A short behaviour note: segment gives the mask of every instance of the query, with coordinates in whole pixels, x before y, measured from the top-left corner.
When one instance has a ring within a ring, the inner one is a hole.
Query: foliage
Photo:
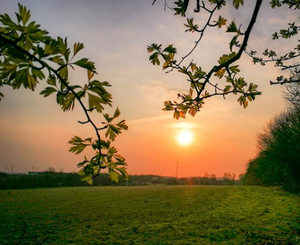
[[[269,122],[263,133],[259,133],[258,143],[260,148],[260,152],[257,158],[249,162],[248,168],[244,178],[248,184],[251,183],[251,178],[253,182],[252,184],[281,185],[287,190],[293,192],[300,192],[300,147],[299,143],[300,139],[300,111],[299,108],[281,114]]]
[[[240,181],[235,179],[235,174],[225,173],[223,178],[217,178],[216,175],[207,173],[202,177],[190,177],[178,178],[165,176],[151,175],[129,175],[125,179],[122,175],[118,180],[118,182],[112,182],[110,174],[106,173],[102,173],[93,179],[93,186],[133,186],[156,185],[230,185],[239,185]],[[16,174],[0,173],[0,189],[20,189],[37,188],[56,187],[79,186],[83,186],[87,184],[81,181],[79,173],[69,173],[57,172],[48,170],[44,172],[31,172],[28,174]]]
[[[162,60],[162,68],[168,72],[176,70],[185,75],[189,85],[189,92],[186,94],[179,93],[178,96],[179,101],[165,101],[163,110],[174,111],[174,119],[185,118],[186,114],[193,116],[201,109],[206,99],[215,96],[221,96],[225,98],[228,94],[232,94],[239,95],[238,99],[238,103],[245,108],[247,107],[249,102],[255,100],[256,96],[262,94],[258,90],[258,85],[248,82],[240,75],[241,71],[237,62],[244,53],[248,54],[252,59],[254,63],[259,63],[264,65],[268,62],[276,63],[274,65],[285,70],[295,67],[288,62],[300,57],[300,45],[297,46],[288,53],[280,56],[273,50],[267,49],[262,53],[263,58],[257,56],[257,51],[248,51],[246,48],[250,39],[250,35],[261,7],[262,0],[257,0],[247,27],[244,31],[241,26],[246,26],[245,23],[236,23],[234,19],[229,20],[222,16],[222,10],[228,1],[224,0],[218,0],[196,1],[195,15],[203,14],[207,14],[207,18],[202,25],[195,22],[193,17],[185,17],[188,15],[192,15],[188,10],[191,1],[187,0],[172,1],[175,7],[170,7],[166,0],[164,5],[174,11],[175,15],[179,15],[186,18],[186,32],[196,33],[198,38],[190,52],[177,61],[176,59],[177,49],[171,44],[165,48],[155,43],[148,46],[147,50],[151,54],[149,58],[150,62],[154,65],[160,65]],[[209,28],[222,28],[225,27],[225,32],[232,34],[232,38],[229,44],[229,50],[227,54],[222,54],[217,63],[209,70],[205,71],[202,66],[192,60],[188,62],[188,59],[198,47],[203,37]],[[300,27],[294,22],[289,24],[287,29],[283,29],[273,34],[273,39],[288,39],[294,36],[297,36],[300,30]],[[289,0],[273,0],[269,2],[272,8],[279,7],[286,5],[293,10],[298,11],[300,7],[300,0],[287,1]],[[286,78],[282,76],[278,76],[275,82],[271,84],[295,82],[294,77]],[[244,0],[233,0],[232,5],[235,10],[242,8],[244,4]]]
[[[294,192],[300,192],[300,148],[299,144],[300,138],[300,106],[299,102],[300,86],[299,82],[285,84],[285,90],[283,90],[283,97],[287,103],[288,106],[287,110],[271,120],[267,125],[263,132],[258,135],[258,139],[259,153],[257,157],[249,162],[247,170],[242,180],[243,183],[249,185],[282,185],[287,191]],[[299,79],[299,69],[295,66],[291,72],[291,77],[296,80]]]
[[[117,149],[111,146],[111,141],[114,141],[117,135],[128,128],[123,119],[119,122],[115,122],[120,114],[118,107],[112,117],[104,112],[104,106],[112,106],[112,95],[105,89],[111,85],[107,81],[102,82],[95,79],[96,70],[94,62],[86,58],[76,59],[76,55],[85,47],[82,43],[75,43],[72,48],[68,45],[67,38],[64,39],[60,37],[54,38],[50,37],[47,31],[41,29],[39,25],[34,21],[30,21],[30,11],[19,3],[19,11],[16,15],[16,22],[7,14],[0,15],[0,87],[5,85],[17,89],[23,87],[34,91],[37,85],[41,81],[46,81],[47,84],[40,94],[46,97],[55,95],[56,101],[63,111],[68,111],[73,110],[77,102],[83,111],[86,118],[85,121],[77,121],[82,124],[90,124],[95,132],[95,138],[89,138],[83,139],[78,136],[74,136],[69,142],[72,146],[70,151],[76,154],[81,153],[86,147],[90,147],[95,152],[94,156],[89,159],[85,156],[83,162],[79,163],[80,172],[88,183],[92,183],[93,177],[98,176],[101,170],[108,169],[112,180],[117,181],[119,176],[127,177],[125,160],[121,155],[117,154]],[[87,74],[87,81],[83,86],[72,84],[69,78],[70,67],[73,71],[76,68],[81,68],[85,70]],[[96,126],[91,117],[93,110],[103,114],[105,121],[101,127]],[[99,131],[106,130],[105,136],[107,140],[101,139]],[[0,99],[4,96],[1,92]]]
[[[56,187],[79,186],[85,186],[88,184],[80,180],[82,179],[78,173],[59,173],[47,171],[46,172],[36,173],[34,172],[30,174],[6,174],[0,173],[0,189],[24,189],[43,188]]]
[[[300,201],[299,196],[286,193],[277,188],[248,187],[170,186],[147,186],[143,187],[96,187],[58,188],[27,190],[12,190],[0,191],[0,210],[1,214],[0,231],[0,243],[4,245],[9,244],[15,244],[20,238],[23,228],[23,220],[27,223],[25,235],[21,244],[35,244],[39,241],[47,238],[46,244],[162,244],[295,244],[299,244],[300,232],[299,227]]]

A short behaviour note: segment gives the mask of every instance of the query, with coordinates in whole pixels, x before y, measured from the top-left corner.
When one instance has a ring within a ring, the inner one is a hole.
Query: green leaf
[[[226,70],[224,67],[223,69],[219,69],[216,73],[215,71],[215,76],[216,76],[221,79],[224,75]]]
[[[45,89],[40,92],[40,94],[44,96],[44,97],[48,97],[50,95],[55,92],[57,92],[57,90],[55,88],[51,87],[46,87]]]
[[[16,73],[14,82],[13,83],[13,88],[19,88],[22,83],[24,87],[29,89],[34,90],[38,82],[37,81],[30,73],[29,70],[29,68],[25,68],[25,69],[18,70]]]
[[[65,58],[66,62],[70,61],[69,60],[70,50],[67,46],[67,39],[66,37],[64,41],[63,39],[59,37],[57,38],[58,44],[58,45],[60,52]]]
[[[167,46],[163,51],[164,52],[166,52],[174,54],[177,52],[176,48],[172,46],[174,45],[171,44]]]
[[[117,118],[117,116],[118,118],[121,113],[119,109],[120,108],[117,108],[113,116],[113,119]]]
[[[128,174],[125,167],[121,167],[117,168],[117,171],[121,173],[120,174],[126,179],[124,180],[128,180]]]
[[[9,15],[5,13],[5,14],[0,15],[0,21],[4,26],[8,26],[10,30],[12,30],[16,31],[16,30],[20,31],[20,26],[12,21]]]
[[[78,136],[74,136],[68,143],[73,145],[70,149],[69,151],[74,153],[77,154],[81,153],[86,147],[91,145],[91,142],[92,138],[87,138],[83,140]]]
[[[84,44],[82,43],[74,43],[73,50],[74,56],[81,50],[84,48]]]
[[[110,147],[111,141],[110,140],[104,141],[106,140],[100,140],[100,145],[102,149],[109,149]]]
[[[164,106],[163,110],[167,111],[174,110],[174,107],[172,106],[174,106],[172,102],[169,100],[170,101],[166,101],[164,102]]]
[[[185,32],[193,32],[198,30],[198,25],[195,25],[193,22],[193,18],[187,18],[187,23],[189,24],[185,24],[183,25],[187,27],[190,29],[186,29]]]
[[[17,18],[19,22],[22,21],[23,25],[27,25],[26,24],[30,18],[30,11],[25,7],[19,3],[18,5],[19,7],[19,14],[16,13],[17,17]]]
[[[241,34],[240,30],[238,29],[235,22],[233,20],[227,28],[226,32],[232,32],[236,33]]]
[[[147,46],[147,51],[150,53],[154,51],[155,50],[160,51],[161,49],[162,44],[161,46],[161,44],[159,45],[155,43],[154,43],[151,45]]]
[[[245,96],[243,95],[241,95],[238,99],[239,104],[245,108],[248,106],[248,102]]]
[[[119,129],[113,125],[111,125],[109,124],[107,128],[107,130],[105,134],[106,137],[109,137],[110,140],[114,141],[117,135],[121,133],[120,129]]]
[[[229,67],[229,69],[232,73],[237,74],[237,73],[241,71],[240,70],[239,67],[238,69],[239,65],[237,65]]]
[[[220,15],[218,21],[214,21],[217,23],[218,28],[220,28],[225,25],[226,25],[227,19],[226,19],[221,16]]]
[[[228,85],[224,87],[226,88],[223,89],[223,91],[225,94],[229,92],[231,88],[231,87],[232,86]]]
[[[172,9],[176,12],[175,13],[174,15],[178,15],[185,16],[185,14],[187,10],[188,5],[188,1],[177,0],[179,1],[173,3],[178,7],[176,7]]]
[[[239,5],[242,5],[244,4],[244,0],[233,0],[233,4],[236,9],[237,9],[241,6]]]
[[[82,152],[86,147],[88,145],[81,144],[77,144],[79,145],[75,145],[71,147],[69,151],[73,153],[78,154]]]
[[[56,64],[63,66],[61,65],[65,65],[65,62],[61,56],[62,55],[55,55],[57,56],[50,57],[49,60],[53,62],[58,63]]]
[[[178,120],[180,118],[180,114],[178,110],[175,110],[173,115],[173,119],[174,118]]]
[[[158,58],[159,53],[157,52],[153,53],[149,58],[149,59],[153,65],[158,64],[156,65],[160,65],[160,62]]]
[[[33,67],[32,66],[31,71],[33,76],[39,78],[40,79],[44,79],[45,77],[44,73],[39,69],[37,69]]]
[[[99,97],[92,94],[88,93],[89,107],[89,109],[95,108],[97,112],[102,112],[104,108],[101,104],[103,104],[104,101]]]
[[[111,147],[108,151],[108,155],[111,156],[112,156],[116,153],[118,152],[116,148],[115,147]]]
[[[93,180],[92,175],[87,175],[85,176],[80,180],[84,181],[90,185],[94,184],[93,183]]]
[[[119,163],[124,163],[125,162],[125,158],[121,155],[119,154],[115,154],[114,157]]]
[[[110,116],[106,113],[104,114],[103,115],[106,120],[108,124],[109,123],[111,122],[113,118],[109,117]]]
[[[56,40],[52,39],[50,40],[46,40],[45,42],[44,53],[44,57],[51,55],[56,55],[58,54],[60,50],[59,49],[58,42]]]
[[[47,80],[47,84],[51,85],[56,86],[56,77],[52,74],[50,74]]]
[[[117,125],[118,127],[124,130],[128,130],[128,127],[125,122],[127,121],[124,120],[120,121]]]
[[[95,72],[95,67],[94,62],[89,61],[87,58],[83,58],[73,63],[74,64],[81,67],[91,71],[94,72]]]
[[[110,171],[109,175],[110,173],[110,178],[111,180],[116,182],[117,184],[119,181],[119,177],[118,173],[114,171]]]
[[[68,66],[64,66],[63,68],[59,70],[59,73],[62,78],[66,81],[68,80]]]
[[[74,94],[72,93],[68,93],[67,95],[63,95],[62,107],[63,111],[72,110],[74,109],[75,104],[75,100],[76,98]]]
[[[229,60],[236,56],[236,53],[234,52],[231,53],[227,55],[227,54],[222,55],[219,60],[220,61],[218,61],[220,65],[225,63]]]
[[[89,70],[87,70],[88,81],[90,81],[93,77],[95,73]]]
[[[96,80],[95,80],[91,82],[90,81],[87,88],[88,90],[93,92],[97,94],[102,100],[102,104],[107,104],[111,106],[112,100],[112,95],[109,93],[107,91],[104,87],[105,86],[109,86],[111,85],[107,82],[100,82]]]

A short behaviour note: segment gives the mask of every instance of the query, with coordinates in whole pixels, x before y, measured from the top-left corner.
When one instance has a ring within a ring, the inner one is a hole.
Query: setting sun
[[[187,146],[190,145],[193,141],[193,133],[189,130],[184,129],[184,130],[179,131],[177,135],[176,139],[179,144],[183,146]]]

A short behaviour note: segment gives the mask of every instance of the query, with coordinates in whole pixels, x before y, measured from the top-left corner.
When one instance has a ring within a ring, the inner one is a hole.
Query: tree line
[[[235,174],[227,172],[220,178],[215,177],[217,175],[205,173],[203,177],[192,177],[180,178],[155,175],[129,175],[128,178],[122,177],[116,182],[111,181],[110,175],[107,173],[103,173],[96,177],[93,182],[92,186],[117,186],[154,185],[158,184],[167,185],[239,185],[240,183],[239,179],[235,179]],[[47,171],[46,172],[23,174],[14,174],[0,173],[0,189],[21,189],[38,188],[61,187],[84,186],[88,186],[89,184],[82,180],[80,174],[76,173],[51,172]]]
[[[241,181],[246,185],[283,186],[284,189],[291,192],[300,192],[300,82],[288,84],[283,92],[283,97],[287,104],[287,109],[277,116],[272,119],[258,136],[257,143],[258,141],[259,152],[257,156],[248,163],[247,170]],[[300,69],[295,69],[294,73],[295,73],[298,80],[300,77]]]

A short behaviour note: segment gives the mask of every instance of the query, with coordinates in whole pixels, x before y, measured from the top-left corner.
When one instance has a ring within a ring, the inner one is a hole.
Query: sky
[[[74,42],[82,42],[85,46],[79,57],[86,57],[95,62],[98,73],[97,80],[108,81],[112,86],[109,90],[113,96],[113,108],[107,111],[112,112],[117,106],[121,111],[121,118],[126,119],[129,129],[116,138],[114,144],[127,161],[129,174],[154,174],[168,176],[176,176],[178,167],[178,177],[202,176],[206,173],[222,176],[226,171],[240,175],[245,172],[248,161],[257,155],[257,134],[262,131],[267,122],[284,110],[285,104],[281,97],[282,86],[269,86],[269,80],[274,80],[281,71],[270,65],[263,67],[252,63],[249,57],[243,56],[238,63],[246,80],[258,84],[263,95],[258,97],[246,110],[237,103],[237,96],[232,95],[225,98],[210,98],[197,116],[178,120],[173,119],[172,112],[162,111],[164,100],[175,100],[177,92],[188,92],[189,85],[184,76],[177,72],[168,73],[150,63],[146,47],[154,42],[165,45],[173,43],[180,57],[188,52],[197,38],[197,34],[186,33],[183,24],[185,20],[169,11],[164,11],[163,1],[158,0],[153,7],[152,0],[85,0],[53,0],[49,1],[27,0],[0,0],[0,13],[7,13],[12,17],[17,10],[19,2],[31,10],[31,17],[54,37],[67,37],[71,47]],[[0,171],[12,172],[43,171],[50,167],[66,172],[78,171],[77,163],[82,161],[84,154],[76,155],[69,152],[70,145],[67,143],[73,136],[90,137],[93,133],[87,125],[79,125],[76,121],[85,119],[83,113],[78,106],[73,112],[62,112],[56,103],[54,95],[44,99],[39,93],[46,84],[42,80],[34,92],[25,89],[13,90],[8,87],[1,88],[4,98],[0,103]],[[262,51],[269,46],[284,53],[289,46],[271,40],[271,34],[290,22],[300,20],[296,14],[284,8],[272,10],[265,1],[248,44],[249,50]],[[194,61],[205,69],[210,69],[224,52],[229,53],[228,44],[232,36],[225,33],[225,29],[207,31],[205,37],[193,56]],[[254,1],[246,1],[245,6],[237,11],[228,5],[224,10],[224,16],[245,24],[241,28],[246,28],[253,7]],[[194,139],[192,144],[184,146],[176,141],[178,132],[187,127],[193,134]],[[85,82],[85,75],[77,68],[69,78],[75,83]],[[103,119],[101,113],[93,115],[95,122],[101,123]],[[204,16],[196,16],[195,20],[202,21]]]

